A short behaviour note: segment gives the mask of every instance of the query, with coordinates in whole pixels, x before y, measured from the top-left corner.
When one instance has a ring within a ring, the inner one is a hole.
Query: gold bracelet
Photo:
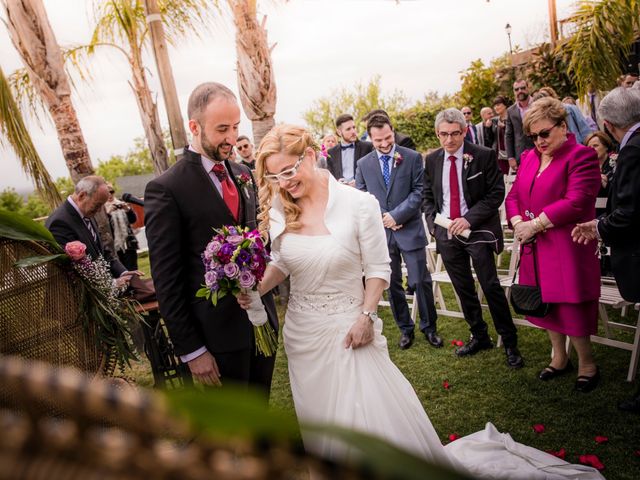
[[[523,221],[520,217],[520,219],[515,220],[517,221],[512,222],[512,226],[514,229],[517,224],[518,226],[518,224],[523,222]]]
[[[538,232],[545,232],[546,230],[545,226],[544,225],[539,217],[537,217],[534,219],[534,223]]]

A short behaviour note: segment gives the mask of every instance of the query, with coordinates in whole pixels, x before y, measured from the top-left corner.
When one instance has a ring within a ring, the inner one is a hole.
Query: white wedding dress
[[[412,386],[390,359],[380,318],[374,323],[375,339],[370,345],[357,349],[345,349],[343,342],[348,331],[363,309],[364,290],[361,276],[385,278],[388,259],[385,237],[373,232],[382,227],[377,201],[370,196],[331,181],[325,222],[331,235],[311,236],[284,232],[282,214],[272,211],[272,219],[273,265],[290,276],[291,288],[283,333],[295,410],[299,419],[304,422],[334,424],[375,435],[432,462],[464,470],[478,478],[507,479],[602,479],[602,475],[590,467],[569,464],[544,452],[514,442],[509,435],[499,433],[490,423],[486,429],[443,446]],[[323,436],[304,435],[303,439],[308,449],[328,458],[345,458],[351,454],[343,444]],[[339,219],[335,220],[333,213],[339,195],[348,195],[348,202],[339,202]]]

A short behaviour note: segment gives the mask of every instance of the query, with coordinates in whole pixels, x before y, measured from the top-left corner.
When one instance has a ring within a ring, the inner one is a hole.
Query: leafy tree
[[[303,113],[303,117],[311,131],[318,137],[335,130],[335,118],[341,114],[348,113],[354,117],[358,131],[364,131],[366,126],[360,119],[373,109],[384,109],[392,118],[406,108],[407,100],[404,94],[398,90],[386,96],[382,94],[380,83],[381,78],[378,74],[365,85],[359,82],[352,88],[343,88],[333,91],[329,96],[320,98],[313,103],[312,107]]]
[[[38,218],[48,216],[52,212],[52,208],[50,206],[46,205],[41,196],[38,192],[32,192],[27,198],[26,202],[24,202],[19,212],[20,213],[31,218]]]
[[[460,78],[462,83],[460,92],[457,95],[457,101],[459,108],[466,106],[470,107],[479,120],[479,112],[482,107],[489,106],[500,90],[500,85],[496,78],[496,70],[490,66],[486,66],[481,59],[477,59],[463,72]]]
[[[397,130],[412,137],[418,150],[423,152],[430,148],[436,148],[440,146],[439,141],[435,134],[434,124],[436,115],[444,109],[454,106],[455,98],[448,96],[440,97],[436,92],[431,92],[426,95],[424,99],[413,106],[395,115],[392,119]]]
[[[23,198],[18,194],[14,188],[8,187],[10,188],[6,188],[0,192],[0,208],[13,212],[19,212],[23,205]]]
[[[545,86],[549,86],[553,88],[560,97],[571,96],[575,97],[576,93],[576,89],[573,81],[567,72],[568,68],[567,64],[568,60],[566,53],[561,49],[552,49],[549,43],[542,44],[534,53],[532,61],[527,68],[527,77],[534,89]]]
[[[575,80],[578,93],[582,97],[591,85],[600,90],[609,90],[621,72],[621,59],[627,57],[640,29],[640,0],[602,0],[597,2],[589,0],[580,0],[572,17],[575,30],[573,35],[566,44],[559,46],[567,55],[569,73]]]

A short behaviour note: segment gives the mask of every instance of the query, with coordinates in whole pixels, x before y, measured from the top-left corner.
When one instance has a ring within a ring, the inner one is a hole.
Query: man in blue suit
[[[415,151],[396,145],[393,128],[388,117],[381,115],[374,115],[367,121],[367,131],[375,149],[358,161],[356,173],[356,188],[371,193],[378,199],[387,236],[392,271],[389,291],[392,313],[401,333],[399,344],[400,348],[405,349],[410,347],[414,338],[414,323],[411,318],[402,283],[401,263],[404,258],[408,276],[408,286],[414,290],[420,317],[420,329],[425,335],[427,341],[434,347],[442,347],[443,343],[436,330],[437,315],[434,303],[431,277],[427,269],[425,248],[427,241],[421,214],[423,199],[423,175],[424,169],[421,155]]]

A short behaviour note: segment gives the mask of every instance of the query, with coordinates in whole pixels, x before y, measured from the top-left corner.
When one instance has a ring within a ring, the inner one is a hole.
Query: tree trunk
[[[237,68],[238,87],[243,110],[252,123],[253,132],[255,145],[259,145],[263,137],[274,124],[274,118],[276,103],[276,85],[271,60],[270,50],[267,40],[267,32],[265,28],[266,17],[263,18],[262,24],[258,24],[256,17],[255,0],[228,0],[230,6],[233,13],[236,30]]]
[[[130,64],[132,69],[133,83],[131,86],[134,92],[154,166],[155,175],[159,175],[168,169],[168,155],[162,132],[157,105],[154,101],[147,81],[139,51],[137,52],[132,51],[132,56],[130,59]]]
[[[166,40],[165,41],[164,29],[157,0],[145,0],[145,4],[147,12],[147,22],[149,26],[155,59],[162,90],[164,101],[167,111],[173,147],[176,155],[176,160],[178,160],[183,156],[182,151],[188,144],[183,118],[181,114],[175,83],[169,59]]]
[[[55,125],[64,158],[74,183],[94,171],[77,116],[70,97],[71,91],[64,67],[64,62],[61,51],[50,25],[41,0],[2,0],[5,7],[8,28],[13,44],[23,60],[32,83],[47,106]]]

